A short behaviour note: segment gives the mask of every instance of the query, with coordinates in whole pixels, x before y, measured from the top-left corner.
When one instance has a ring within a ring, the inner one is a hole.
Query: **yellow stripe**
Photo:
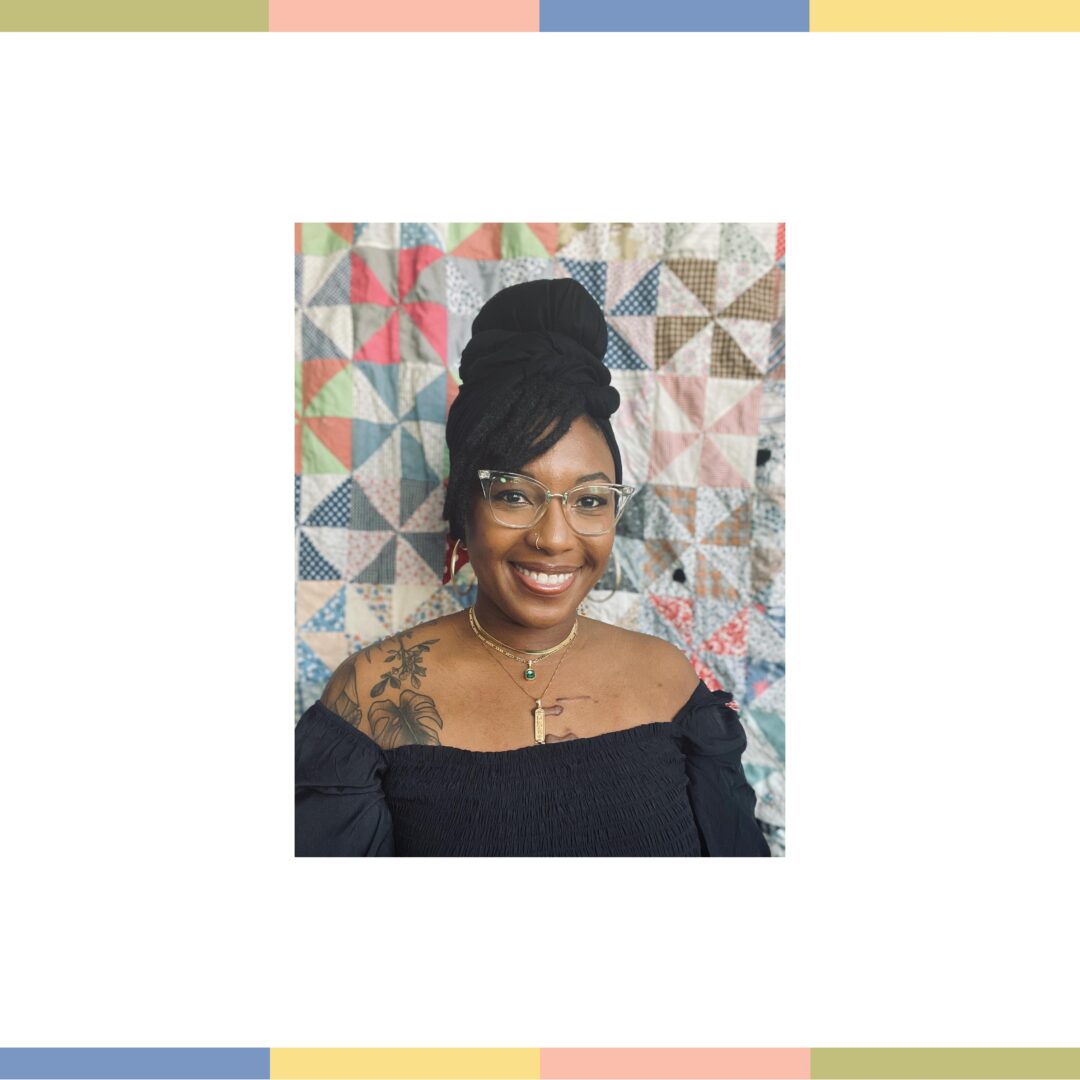
[[[272,1048],[270,1052],[270,1080],[540,1080],[540,1049],[482,1049],[460,1048],[400,1049],[320,1049]]]
[[[1073,0],[810,0],[810,31],[1080,31],[1080,5]]]

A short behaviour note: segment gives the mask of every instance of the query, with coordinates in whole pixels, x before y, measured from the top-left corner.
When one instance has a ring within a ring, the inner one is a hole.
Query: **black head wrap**
[[[620,396],[603,361],[607,345],[607,328],[601,309],[581,284],[570,279],[542,280],[520,283],[500,291],[484,304],[472,323],[472,336],[462,354],[459,372],[462,384],[447,418],[447,441],[453,448],[461,434],[479,427],[490,399],[510,387],[520,386],[525,394],[532,379],[558,381],[580,397],[581,410],[593,418],[605,438],[614,459],[616,483],[622,483],[621,458],[609,418],[619,408]]]

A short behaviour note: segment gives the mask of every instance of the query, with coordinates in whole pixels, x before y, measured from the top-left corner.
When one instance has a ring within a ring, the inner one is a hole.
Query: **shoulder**
[[[427,671],[426,663],[427,655],[445,633],[440,618],[389,635],[348,656],[332,675],[320,699],[322,704],[354,726],[380,741],[380,714],[399,707],[404,697],[418,709],[421,698],[428,700],[420,693]]]
[[[684,651],[673,643],[652,635],[603,623],[609,646],[623,659],[619,666],[630,673],[630,678],[635,686],[645,689],[659,712],[673,714],[687,702],[699,685],[699,675]]]

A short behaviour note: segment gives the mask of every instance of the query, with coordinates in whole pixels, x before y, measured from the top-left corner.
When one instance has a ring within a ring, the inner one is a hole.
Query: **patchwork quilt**
[[[615,559],[589,601],[590,616],[667,639],[682,648],[708,686],[733,692],[750,742],[743,763],[758,795],[758,814],[775,855],[784,854],[784,391],[785,230],[783,224],[697,223],[310,223],[295,226],[295,510],[297,549],[296,718],[316,699],[344,656],[403,628],[470,605],[476,584],[467,564],[449,586],[441,585],[447,544],[441,510],[449,460],[444,439],[445,413],[456,394],[458,361],[478,308],[500,288],[528,279],[569,277],[578,280],[603,308],[609,326],[608,365],[623,402],[612,421],[623,456],[625,481],[639,488],[618,526],[615,547],[621,573],[615,590]]]

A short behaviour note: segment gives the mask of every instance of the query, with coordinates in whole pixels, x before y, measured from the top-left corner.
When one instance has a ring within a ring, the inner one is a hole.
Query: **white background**
[[[1076,601],[1077,38],[1064,35],[127,35],[6,35],[0,41],[3,157],[2,304],[4,534],[0,1042],[27,1046],[637,1046],[1076,1045]],[[292,853],[293,593],[293,221],[362,220],[788,221],[789,858],[770,861],[294,860]]]

